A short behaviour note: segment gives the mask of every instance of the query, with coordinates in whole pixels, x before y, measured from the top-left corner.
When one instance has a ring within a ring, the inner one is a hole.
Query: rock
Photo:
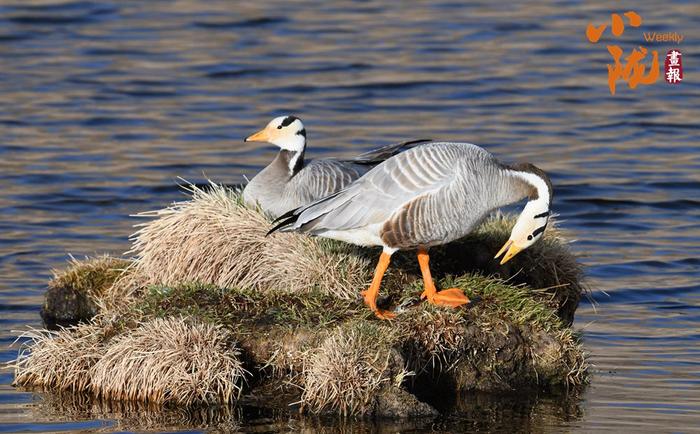
[[[98,312],[97,298],[111,286],[120,274],[128,265],[129,261],[107,256],[81,260],[72,260],[67,270],[60,273],[56,273],[49,283],[41,310],[41,316],[47,328],[55,328],[59,326],[68,326],[87,321],[94,317]]]
[[[434,417],[439,415],[438,411],[428,404],[418,400],[416,396],[402,389],[395,386],[390,386],[379,393],[376,398],[376,404],[373,413],[374,417],[391,418],[406,418],[429,417]]]

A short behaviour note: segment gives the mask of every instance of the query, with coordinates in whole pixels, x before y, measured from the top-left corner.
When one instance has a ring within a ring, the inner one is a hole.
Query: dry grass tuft
[[[403,346],[406,353],[406,359],[410,364],[410,368],[420,374],[426,371],[430,371],[438,367],[442,370],[447,370],[461,354],[466,344],[465,327],[465,320],[463,312],[457,311],[450,311],[438,308],[427,307],[423,309],[418,309],[412,312],[408,312],[400,325],[403,336]]]
[[[319,346],[305,355],[302,377],[303,393],[301,399],[302,405],[315,412],[326,411],[333,411],[345,416],[366,413],[373,404],[378,391],[392,381],[389,367],[394,334],[390,327],[377,325],[363,321],[335,328]],[[405,376],[405,372],[398,372],[399,377]]]
[[[99,398],[118,400],[130,400],[187,405],[206,403],[231,403],[238,397],[246,373],[239,359],[239,352],[234,345],[231,333],[219,326],[191,321],[180,318],[153,319],[142,324],[138,328],[114,338],[103,355],[90,370],[92,392]]]
[[[272,290],[298,292],[306,292],[316,289],[344,299],[357,298],[358,288],[363,287],[370,276],[370,264],[361,256],[347,254],[356,250],[352,247],[338,243],[329,248],[329,243],[298,234],[276,233],[266,237],[271,223],[259,211],[245,207],[241,200],[239,191],[212,183],[207,190],[191,185],[186,188],[192,195],[191,200],[176,203],[164,209],[138,215],[155,219],[141,225],[139,230],[132,236],[133,246],[131,252],[137,256],[130,279],[139,279],[138,286],[153,284],[171,284],[194,281],[211,284],[224,288],[243,288],[264,291]]]
[[[57,331],[31,330],[20,336],[30,340],[22,344],[18,357],[14,362],[15,374],[14,385],[38,387],[77,392],[89,392],[99,399],[148,402],[155,404],[177,403],[183,405],[232,403],[239,396],[246,373],[239,358],[239,352],[229,331],[219,326],[176,317],[155,319],[139,324],[136,328],[124,330],[119,335],[109,338],[104,335],[108,328],[100,324],[85,324]]]
[[[80,293],[86,294],[96,301],[107,291],[128,266],[130,262],[126,260],[105,255],[81,260],[71,257],[67,269],[62,271],[53,270],[53,277],[49,283],[49,288],[62,287],[69,287]]]
[[[579,387],[587,383],[589,364],[580,338],[569,328],[565,328],[547,337],[543,332],[536,332],[529,338],[531,355],[534,369],[537,375],[548,379],[551,383],[565,386],[567,389]]]
[[[89,390],[91,383],[89,372],[92,367],[105,352],[102,327],[92,324],[83,324],[78,326],[63,329],[59,331],[37,330],[33,329],[20,334],[19,340],[29,339],[21,344],[18,356],[13,365],[15,373],[14,386],[29,386],[83,392]]]

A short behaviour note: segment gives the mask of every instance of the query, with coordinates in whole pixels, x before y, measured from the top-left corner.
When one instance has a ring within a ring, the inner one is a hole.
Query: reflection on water
[[[262,432],[288,430],[313,433],[334,432],[399,432],[428,430],[438,432],[472,431],[489,432],[512,432],[513,426],[534,431],[540,431],[579,420],[583,414],[580,397],[573,394],[541,396],[534,392],[511,395],[478,393],[452,397],[439,409],[445,416],[439,419],[425,418],[406,420],[347,420],[326,416],[300,416],[292,412],[276,409],[269,409],[244,404],[233,408],[228,406],[193,409],[171,408],[164,409],[135,403],[104,402],[73,394],[50,393],[38,395],[30,405],[32,419],[43,425],[43,421],[64,422],[72,424],[72,429],[92,429],[104,432],[191,429],[207,429],[225,432],[238,431],[249,431]],[[23,423],[16,422],[10,426],[19,428]]]
[[[60,0],[18,1],[0,3],[0,94],[6,108],[0,114],[0,214],[0,361],[14,357],[12,329],[38,324],[42,292],[51,267],[63,267],[68,253],[125,252],[134,212],[157,208],[182,197],[175,184],[178,176],[200,183],[207,176],[219,182],[238,183],[271,160],[273,149],[241,140],[276,115],[293,112],[304,119],[310,139],[309,156],[353,155],[381,144],[417,136],[478,142],[505,160],[531,160],[551,173],[556,188],[555,209],[578,240],[574,246],[587,265],[594,292],[598,311],[585,302],[576,317],[595,367],[592,384],[582,397],[472,396],[456,402],[446,418],[390,427],[395,430],[476,428],[508,431],[634,429],[687,431],[700,424],[700,222],[699,82],[693,66],[700,29],[696,4],[637,2],[634,9],[644,18],[643,31],[676,31],[684,34],[685,82],[673,87],[662,81],[632,90],[620,84],[615,98],[608,94],[605,46],[588,44],[583,33],[588,22],[604,22],[612,8],[560,1],[510,5],[506,14],[501,4],[479,2],[468,5],[449,1],[382,4],[371,2],[289,2],[161,1],[105,2]],[[56,430],[173,429],[184,421],[178,414],[145,412],[155,425],[132,426],[140,411],[71,404],[71,399],[13,390],[10,371],[0,371],[0,421],[14,430]],[[372,424],[349,425],[335,420],[312,420],[245,406],[215,420],[202,417],[187,423],[193,429],[211,423],[238,424],[244,430],[373,430]],[[620,40],[626,51],[642,42],[641,29],[628,29]],[[649,48],[665,53],[671,47],[662,43]]]
[[[232,431],[237,430],[240,426],[238,422],[242,417],[242,410],[237,408],[222,407],[191,409],[174,408],[165,409],[132,403],[105,402],[91,399],[85,396],[68,393],[46,393],[39,396],[31,403],[32,417],[39,421],[48,421],[74,423],[73,429],[98,428],[92,422],[96,420],[104,421],[98,426],[108,432],[116,431],[175,430],[185,427],[192,429],[214,427]]]

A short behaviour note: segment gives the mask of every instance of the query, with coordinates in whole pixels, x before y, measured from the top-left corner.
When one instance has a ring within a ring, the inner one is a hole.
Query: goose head
[[[549,209],[541,204],[533,202],[529,202],[525,207],[516,222],[513,228],[509,239],[495,256],[496,259],[502,255],[501,265],[507,262],[520,252],[535,244],[542,236],[549,220],[550,213]]]
[[[513,173],[530,187],[529,199],[515,223],[508,240],[494,257],[497,258],[503,255],[500,264],[503,265],[520,252],[536,243],[543,235],[548,223],[551,213],[550,208],[553,192],[551,181],[545,172],[535,166],[528,163],[513,166]]]
[[[258,142],[265,142],[273,144],[284,150],[295,152],[300,152],[304,151],[306,144],[306,132],[303,124],[301,120],[294,116],[290,115],[277,117],[271,120],[265,128],[247,137],[244,141],[249,142],[253,141]]]

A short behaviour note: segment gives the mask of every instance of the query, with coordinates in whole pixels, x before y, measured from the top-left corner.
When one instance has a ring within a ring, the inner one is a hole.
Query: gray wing
[[[473,230],[492,210],[521,199],[527,190],[521,187],[521,181],[507,175],[507,168],[496,160],[491,154],[481,148],[466,144],[446,144],[444,148],[452,148],[457,145],[456,151],[447,153],[446,157],[455,159],[451,164],[450,181],[436,189],[417,195],[392,214],[381,227],[380,236],[387,246],[398,248],[414,248],[420,246],[440,245],[463,237]]]
[[[396,212],[413,199],[440,190],[453,181],[457,149],[447,147],[421,146],[397,155],[378,165],[332,200],[321,209],[315,210],[314,214],[321,213],[325,214],[302,229],[315,232],[325,230],[342,230],[358,228],[387,221]],[[305,213],[300,216],[305,219]]]
[[[387,244],[396,247],[410,247],[423,244],[430,245],[457,239],[469,232],[478,221],[491,210],[517,200],[520,193],[513,192],[502,174],[504,167],[488,152],[474,145],[461,143],[431,143],[410,150],[393,157],[377,166],[357,181],[340,192],[301,209],[286,217],[291,220],[287,226],[281,225],[282,230],[298,230],[315,234],[330,230],[346,230],[382,223],[382,237]]]
[[[286,188],[290,193],[298,196],[301,203],[307,204],[340,190],[347,186],[357,179],[368,170],[366,167],[345,163],[335,159],[319,159],[310,162],[289,181]]]
[[[429,139],[420,139],[390,144],[361,154],[350,159],[337,159],[333,158],[314,160],[309,163],[288,182],[288,191],[298,196],[300,202],[306,204],[341,190],[364,174],[374,166],[401,152],[430,141]]]
[[[452,146],[438,143],[420,146],[392,157],[374,168],[356,182],[327,200],[309,206],[301,212],[294,227],[305,231],[338,230],[351,229],[384,222],[407,203],[420,196],[436,192],[454,182],[456,165],[459,156],[463,151],[460,146]]]

